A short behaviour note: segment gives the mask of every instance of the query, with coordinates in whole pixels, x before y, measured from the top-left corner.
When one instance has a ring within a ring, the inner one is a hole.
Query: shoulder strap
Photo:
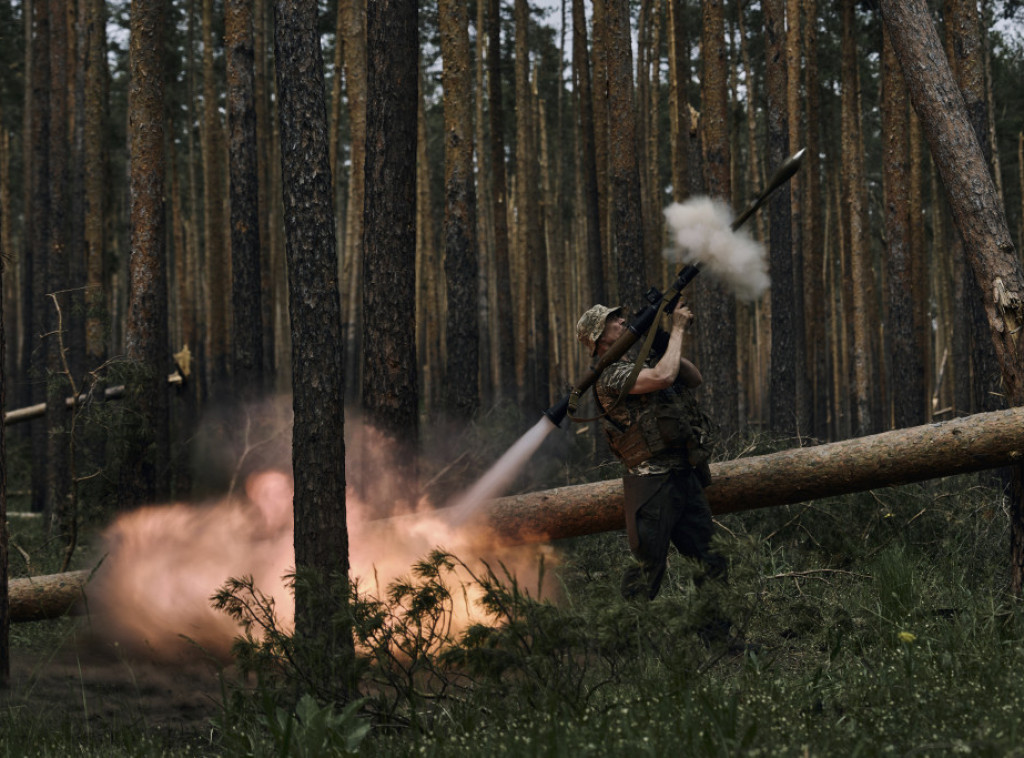
[[[571,420],[578,423],[593,421],[607,416],[612,423],[621,429],[621,425],[614,421],[609,414],[629,393],[633,386],[640,371],[643,367],[652,347],[658,324],[666,305],[666,300],[662,298],[653,322],[646,335],[645,340],[634,363],[631,373],[616,400],[608,409],[604,409],[598,396],[596,381],[593,386],[594,397],[602,413],[597,416],[589,418],[583,418],[575,417],[569,414]]]

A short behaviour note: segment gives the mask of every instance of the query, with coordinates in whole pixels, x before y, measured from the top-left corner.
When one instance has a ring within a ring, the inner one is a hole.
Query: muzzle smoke
[[[708,274],[732,290],[739,299],[750,301],[758,299],[770,286],[766,254],[763,246],[753,239],[742,229],[733,231],[731,227],[733,212],[726,203],[704,196],[669,205],[664,212],[669,231],[670,244],[663,253],[667,260],[681,264],[700,264],[702,272]]]

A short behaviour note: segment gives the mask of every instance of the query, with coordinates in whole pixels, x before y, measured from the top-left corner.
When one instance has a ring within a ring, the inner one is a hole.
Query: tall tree
[[[992,177],[947,60],[943,56],[939,38],[924,0],[881,0],[881,10],[914,107],[919,116],[958,228],[963,238],[973,271],[982,291],[993,294],[984,304],[1009,406],[1024,405],[1024,356],[1017,348],[1018,330],[1024,322],[1024,271],[1016,253]],[[1011,591],[1018,596],[1024,584],[1024,463],[1012,466],[1011,499]]]
[[[609,302],[622,302],[617,277],[611,274],[617,271],[612,229],[612,215],[609,211],[611,202],[609,183],[609,81],[610,63],[608,55],[608,0],[593,0],[592,34],[593,38],[592,50],[594,111],[595,156],[598,190],[598,202],[602,221],[601,228],[601,245]]]
[[[739,431],[735,297],[723,287],[709,280],[697,280],[694,288],[697,299],[697,319],[699,365],[705,380],[702,389],[709,412],[717,422],[724,438]],[[701,129],[706,193],[729,203],[732,195],[730,171],[731,157],[728,122],[727,62],[722,0],[702,0],[701,54],[702,58],[701,94],[702,98]]]
[[[583,0],[572,0],[573,33],[573,62],[574,90],[576,94],[578,146],[577,161],[580,168],[583,217],[581,224],[584,234],[584,256],[589,296],[595,303],[607,302],[600,232],[601,225],[594,129],[594,103],[591,78],[590,57],[588,50],[586,21]]]
[[[298,636],[324,644],[326,656],[349,656],[352,640],[345,634],[325,640],[339,599],[331,597],[331,583],[348,581],[349,559],[345,493],[344,382],[340,339],[341,318],[332,184],[330,168],[324,69],[318,29],[316,0],[275,0],[275,56],[277,75],[286,249],[288,261],[292,355],[293,424],[292,447],[295,563],[297,572],[316,573],[323,583],[296,582],[295,627]]]
[[[770,227],[771,325],[770,426],[775,434],[794,436],[798,430],[796,381],[797,357],[795,350],[796,334],[795,314],[798,292],[795,288],[790,187],[787,183],[772,196],[769,207]],[[774,166],[780,165],[789,152],[789,140],[785,9],[783,0],[765,0],[762,4],[764,15],[766,54],[766,74],[769,163]]]
[[[365,204],[363,238],[363,339],[362,404],[368,422],[394,443],[398,485],[406,489],[396,497],[411,505],[417,488],[415,454],[418,444],[418,389],[415,347],[414,298],[401,295],[415,282],[418,13],[416,0],[382,0],[368,4],[367,15],[367,151],[365,161]],[[366,472],[367,476],[379,476],[379,472]]]
[[[689,155],[691,143],[691,131],[688,86],[690,77],[689,42],[683,13],[685,4],[680,0],[667,0],[669,67],[669,110],[671,129],[671,181],[674,201],[681,202],[689,196]]]
[[[498,324],[496,347],[498,355],[497,359],[498,391],[502,399],[511,400],[515,398],[515,356],[514,331],[510,326],[512,322],[511,284],[509,258],[509,234],[507,212],[507,192],[504,131],[505,125],[503,98],[500,31],[501,30],[500,0],[488,0],[487,29],[487,63],[488,111],[490,138],[490,155],[491,195],[493,204],[495,280],[496,297],[494,317]]]
[[[72,387],[67,368],[67,350],[70,342],[66,326],[72,322],[67,294],[69,265],[68,255],[69,239],[69,161],[68,138],[69,121],[68,96],[68,33],[66,0],[50,0],[50,61],[49,202],[46,288],[47,310],[46,364],[47,368],[46,397],[47,456],[46,460],[47,498],[46,510],[52,525],[58,526],[63,540],[68,547],[72,544],[70,454],[70,421],[64,402]]]
[[[512,286],[509,268],[508,190],[505,167],[505,112],[502,82],[502,17],[500,0],[487,0],[487,126],[490,137],[490,199],[495,226],[495,297],[494,317],[499,326],[496,339],[498,394],[505,399],[513,399],[515,395],[515,334],[512,328]]]
[[[86,368],[93,371],[105,362],[107,355],[107,289],[104,276],[106,175],[105,153],[103,141],[106,106],[106,16],[104,0],[84,0],[86,10],[85,93],[84,145],[85,182],[84,186],[85,216],[86,286],[85,295],[86,315]]]
[[[791,205],[794,298],[793,315],[794,347],[796,371],[796,428],[802,437],[812,432],[813,406],[807,338],[806,307],[805,257],[811,255],[803,239],[803,216],[807,211],[805,203],[806,181],[802,171],[789,181]],[[803,69],[803,27],[815,23],[814,17],[804,18],[802,12],[802,0],[786,0],[786,39],[789,153],[804,147],[805,119],[804,98],[801,86],[801,73]]]
[[[365,201],[365,158],[367,146],[367,45],[366,28],[367,0],[340,0],[340,11],[346,33],[344,41],[344,70],[348,110],[350,145],[350,170],[347,205],[346,238],[343,242],[343,285],[346,289],[344,320],[347,332],[344,336],[346,375],[348,379],[347,393],[349,401],[355,401],[361,386],[362,354],[362,299],[361,295],[364,236],[363,232]]]
[[[34,404],[46,401],[45,360],[38,335],[45,332],[50,310],[44,294],[47,290],[45,251],[48,245],[49,193],[50,97],[50,57],[48,52],[50,19],[48,0],[34,0],[31,4],[31,24],[28,60],[31,74],[26,92],[28,130],[25,191],[29,230],[24,236],[25,249],[23,291],[26,331],[24,365],[29,372],[30,402]],[[43,512],[47,506],[46,469],[48,436],[45,425],[35,424],[31,431],[32,461],[32,511]]]
[[[863,203],[863,156],[860,146],[860,107],[854,0],[841,0],[842,26],[842,56],[843,172],[849,215],[850,255],[851,268],[854,383],[854,435],[861,436],[874,432],[871,408],[870,336],[868,329],[868,305],[869,277],[873,274],[868,259],[865,228],[866,218]]]
[[[882,83],[883,186],[885,214],[886,259],[888,275],[886,333],[893,385],[893,421],[897,429],[924,423],[925,404],[924,367],[915,336],[917,329],[924,326],[916,322],[912,296],[914,280],[910,247],[909,166],[909,122],[907,98],[902,76],[886,30],[883,30]]]
[[[203,269],[206,280],[206,339],[208,352],[206,356],[206,376],[211,391],[215,392],[223,388],[228,369],[228,326],[231,286],[229,280],[229,257],[224,238],[224,137],[214,56],[213,0],[203,0],[202,10],[203,66],[203,84],[202,149],[205,262]]]
[[[804,165],[802,170],[805,193],[804,231],[802,236],[805,254],[804,295],[809,369],[812,373],[813,415],[812,433],[819,438],[827,437],[828,400],[829,394],[825,307],[825,299],[822,287],[825,267],[822,225],[822,197],[819,154],[821,120],[817,116],[821,111],[821,95],[819,78],[817,0],[803,0],[805,65],[806,112],[812,116],[807,119]]]
[[[167,389],[168,316],[164,198],[164,143],[165,133],[163,29],[167,23],[164,0],[138,0],[131,5],[129,61],[129,151],[130,159],[129,196],[130,214],[129,300],[125,338],[125,354],[131,372],[125,404],[123,448],[118,497],[119,507],[126,508],[167,496],[167,468],[169,441],[169,419]]]
[[[6,464],[0,467],[0,691],[8,686],[10,675],[10,626],[9,603],[9,538],[7,524],[7,481]],[[0,357],[6,356],[6,342],[4,314],[3,288],[0,286]],[[6,408],[6,362],[0,359],[0,408]],[[6,445],[6,424],[0,424],[0,461],[7,462]],[[6,247],[0,253],[0,281],[9,275],[5,261],[7,257]],[[9,232],[5,224],[0,230],[0,240]]]
[[[468,29],[468,13],[465,0],[441,0],[438,7],[443,74],[443,102],[445,129],[445,195],[444,238],[447,305],[445,385],[445,409],[450,418],[468,422],[479,408],[479,332],[477,303],[479,256],[477,244],[475,189],[473,160],[472,83]]]
[[[611,187],[614,239],[620,300],[631,308],[639,308],[643,303],[648,280],[645,264],[645,246],[637,136],[637,110],[634,98],[632,40],[628,0],[606,0],[608,81],[609,165],[609,182]]]
[[[520,286],[525,294],[521,302],[522,314],[516,328],[517,351],[517,370],[522,372],[519,401],[526,407],[547,407],[549,391],[546,380],[548,373],[550,348],[547,261],[539,196],[540,191],[537,128],[530,82],[529,26],[529,0],[514,0],[515,37],[516,151],[515,171],[519,261],[524,268]]]
[[[232,369],[234,390],[246,396],[256,396],[263,391],[263,325],[262,321],[260,245],[258,209],[258,177],[256,121],[254,103],[254,77],[252,0],[225,0],[225,36],[227,60],[230,190],[232,300]]]
[[[947,23],[950,27],[952,57],[951,64],[980,147],[988,164],[992,166],[992,147],[989,137],[989,122],[986,94],[983,45],[980,20],[976,0],[948,0],[946,10]],[[972,277],[966,277],[969,294],[965,313],[971,336],[972,390],[972,409],[980,412],[1005,408],[998,377],[999,367],[988,333],[988,325],[982,308],[983,294]]]

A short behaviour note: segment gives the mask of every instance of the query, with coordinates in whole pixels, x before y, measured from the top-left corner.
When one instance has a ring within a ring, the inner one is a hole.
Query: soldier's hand
[[[673,319],[673,326],[681,329],[685,329],[691,325],[695,318],[695,316],[686,304],[680,302],[676,307],[672,313]]]

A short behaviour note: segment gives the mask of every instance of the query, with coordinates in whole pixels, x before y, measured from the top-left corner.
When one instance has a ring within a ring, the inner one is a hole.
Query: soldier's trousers
[[[673,543],[682,555],[696,558],[705,564],[707,577],[724,579],[727,568],[725,559],[709,547],[714,528],[710,508],[699,479],[691,468],[673,470],[665,474],[637,476],[627,475],[624,479],[624,491],[627,511],[635,512],[637,545],[630,544],[638,563],[626,572],[622,582],[622,595],[628,599],[644,594],[653,600],[659,592],[666,570],[669,545]]]

